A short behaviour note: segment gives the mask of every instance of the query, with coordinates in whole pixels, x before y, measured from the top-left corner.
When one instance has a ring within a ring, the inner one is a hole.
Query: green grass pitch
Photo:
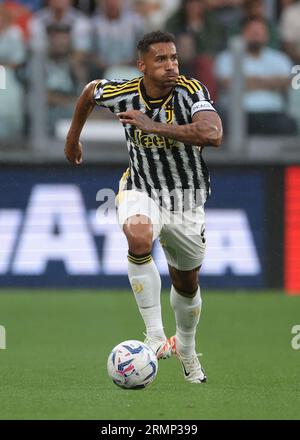
[[[291,328],[300,322],[300,297],[288,297],[278,292],[241,293],[209,292],[203,294],[203,311],[198,333],[198,351],[203,352],[202,361],[208,377],[208,384],[200,385],[189,384],[184,381],[180,364],[176,358],[160,361],[158,375],[154,383],[144,390],[130,391],[120,389],[111,382],[106,373],[106,361],[112,347],[126,339],[143,339],[143,324],[137,310],[133,296],[129,291],[54,291],[2,290],[0,294],[0,324],[6,327],[6,350],[0,350],[0,419],[68,419],[131,420],[245,419],[300,419],[300,350],[293,350]],[[165,327],[168,335],[173,334],[175,325],[173,315],[169,305],[169,295],[165,291],[162,298]]]

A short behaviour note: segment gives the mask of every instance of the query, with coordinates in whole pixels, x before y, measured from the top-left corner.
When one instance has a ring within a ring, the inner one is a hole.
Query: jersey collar
[[[147,95],[143,82],[143,78],[140,78],[139,85],[138,83],[138,88],[139,94],[148,109],[150,110],[158,108],[165,107],[173,96],[173,90],[167,95],[160,98],[152,98]]]

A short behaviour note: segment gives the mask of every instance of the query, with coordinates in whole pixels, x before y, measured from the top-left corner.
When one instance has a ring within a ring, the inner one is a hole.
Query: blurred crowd
[[[198,79],[207,85],[226,124],[226,115],[230,110],[229,92],[233,75],[233,62],[229,44],[232,36],[240,35],[245,44],[245,55],[242,68],[245,75],[245,92],[243,105],[248,117],[248,130],[250,134],[268,135],[272,134],[287,135],[298,134],[300,125],[300,91],[291,86],[292,67],[300,64],[300,1],[286,0],[50,0],[0,0],[0,65],[5,66],[6,88],[0,91],[0,138],[26,134],[30,120],[27,99],[30,81],[30,60],[34,51],[44,48],[46,55],[44,66],[49,134],[53,136],[57,120],[71,117],[75,100],[84,84],[95,78],[132,78],[139,75],[136,66],[136,44],[144,33],[158,29],[170,31],[176,36],[181,73]]]

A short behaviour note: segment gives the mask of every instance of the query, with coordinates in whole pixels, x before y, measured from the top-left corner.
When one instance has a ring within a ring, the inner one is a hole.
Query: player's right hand
[[[76,165],[80,165],[82,162],[83,151],[81,142],[69,142],[67,141],[64,148],[65,155],[68,160],[72,163]]]

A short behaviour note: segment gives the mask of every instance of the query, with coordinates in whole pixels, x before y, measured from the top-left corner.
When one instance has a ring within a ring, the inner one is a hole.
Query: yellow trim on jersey
[[[126,94],[130,92],[138,91],[138,89],[137,85],[133,86],[128,86],[128,88],[125,88],[121,90],[104,92],[102,97],[103,99],[110,98],[124,94]]]
[[[121,202],[123,198],[121,197],[122,195],[124,183],[126,179],[129,175],[130,174],[130,170],[128,167],[127,169],[123,174],[121,178],[119,183],[118,194],[116,196],[116,200],[115,198],[116,203],[120,203]]]
[[[178,77],[177,83],[185,87],[192,93],[199,92],[197,91],[203,90],[200,84],[195,80],[189,80],[184,76],[182,75]]]
[[[163,99],[158,99],[160,100],[149,100],[149,103],[158,103],[163,101]]]
[[[135,80],[128,81],[122,84],[113,85],[111,84],[107,84],[105,88],[105,90],[114,91],[122,90],[123,89],[130,86],[134,86],[138,84],[139,79],[133,79]]]
[[[165,108],[165,107],[172,98],[173,96],[173,89],[170,94],[165,101],[162,107]]]
[[[98,80],[95,86],[93,91],[93,95],[92,95],[94,98],[96,91],[96,89],[98,86],[103,80],[103,79],[99,80]],[[100,99],[95,99],[95,98],[93,99],[98,100]],[[101,100],[101,97],[100,98]]]
[[[120,180],[119,187],[119,191],[121,191],[121,186],[124,182],[127,177],[128,177],[130,172],[129,168],[127,168],[125,172],[123,174]]]
[[[147,109],[150,110],[151,110],[151,108],[148,104],[143,97],[141,90],[141,86],[142,76],[139,80],[138,87],[138,91],[140,99],[143,101],[146,106]]]
[[[141,82],[143,78],[140,78],[139,84],[138,87],[139,96],[146,106],[148,110],[151,110],[151,108],[149,105],[149,104],[154,103],[158,103],[162,102],[162,108],[164,108],[172,98],[173,96],[173,89],[170,93],[166,99],[165,98],[160,99],[156,100],[149,100],[148,102],[145,100],[141,91]],[[165,99],[165,101],[163,100]]]
[[[123,93],[125,94],[126,92],[136,90],[140,78],[135,78],[135,79],[128,81],[127,82],[122,84],[112,85],[105,83],[103,86],[103,92],[101,96],[99,98],[95,99],[95,101],[99,101],[99,100],[117,96]],[[99,86],[104,79],[100,79],[102,80],[98,80],[94,87],[93,96],[95,96],[97,87]]]
[[[186,88],[186,90],[187,88],[189,92],[193,94],[195,93],[195,90],[193,89],[192,88],[190,85],[184,83],[183,81],[179,80],[178,80],[177,84]]]
[[[186,84],[182,81],[178,80],[177,84],[182,86],[186,88],[191,94],[194,94],[195,93],[194,89],[190,88],[192,87]]]
[[[192,81],[196,86],[198,89],[198,91],[203,90],[203,86],[202,88],[201,84],[199,84],[196,80],[192,80]]]
[[[194,88],[195,92],[200,91],[198,90],[202,90],[202,88],[200,84],[195,80],[191,80],[187,79],[184,75],[181,75],[180,78],[182,81],[188,84],[189,84]]]

